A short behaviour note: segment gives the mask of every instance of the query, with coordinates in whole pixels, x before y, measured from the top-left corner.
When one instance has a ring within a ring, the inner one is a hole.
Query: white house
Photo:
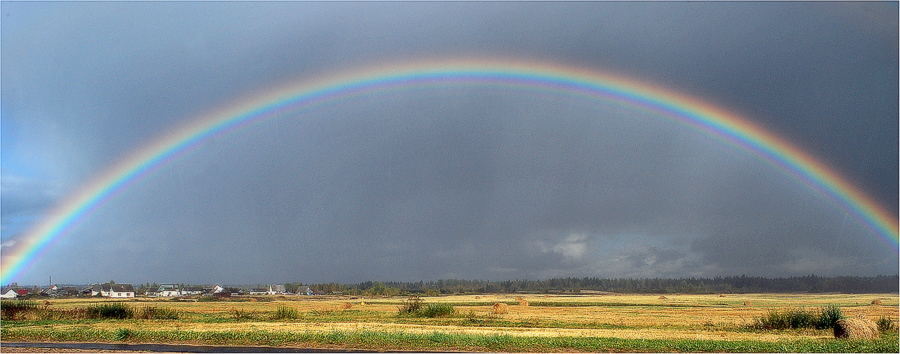
[[[135,294],[134,288],[132,284],[113,284],[107,283],[99,286],[100,288],[99,294],[104,297],[119,298],[133,298]]]
[[[1,293],[0,294],[0,298],[5,299],[13,299],[17,298],[18,295],[15,289],[9,288],[8,289]]]
[[[202,294],[204,289],[200,286],[186,286],[181,290],[182,295],[198,295]]]
[[[163,284],[159,286],[157,292],[157,296],[164,297],[174,297],[181,296],[182,293],[177,284]]]

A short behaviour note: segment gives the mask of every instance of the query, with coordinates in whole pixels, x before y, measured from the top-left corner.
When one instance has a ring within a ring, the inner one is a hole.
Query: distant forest
[[[357,284],[308,284],[311,290],[321,293],[330,293],[339,292],[344,294],[375,295],[425,294],[424,295],[478,293],[577,293],[583,290],[620,293],[667,293],[694,294],[740,293],[897,293],[900,289],[900,277],[896,275],[882,275],[870,277],[843,276],[831,277],[823,277],[812,275],[796,277],[778,278],[750,277],[742,275],[729,277],[663,279],[665,278],[627,279],[604,279],[592,277],[578,278],[560,278],[545,280],[518,280],[504,281],[458,280],[452,279],[446,280],[410,282],[365,282]],[[298,283],[288,283],[287,289],[295,288],[304,284]]]

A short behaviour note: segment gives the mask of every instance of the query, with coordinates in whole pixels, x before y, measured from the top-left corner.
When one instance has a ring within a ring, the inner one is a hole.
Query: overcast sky
[[[121,282],[231,283],[409,281],[455,278],[499,280],[562,277],[679,277],[897,274],[899,251],[823,196],[743,150],[648,113],[609,102],[480,85],[398,91],[287,114],[202,145],[200,149],[123,191],[41,254],[15,282],[44,284],[50,275],[58,283]],[[429,2],[269,3],[247,2],[5,2],[0,3],[2,110],[2,246],[0,256],[9,256],[23,233],[41,222],[44,213],[119,160],[192,119],[286,85],[391,63],[452,59],[483,59],[533,61],[585,67],[668,88],[742,115],[822,160],[896,216],[898,208],[898,12],[896,3],[778,2],[573,2]]]

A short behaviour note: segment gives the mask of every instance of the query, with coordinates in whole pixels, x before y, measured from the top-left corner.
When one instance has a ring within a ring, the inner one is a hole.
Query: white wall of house
[[[181,296],[181,295],[180,291],[176,290],[167,290],[165,291],[159,292],[158,296],[165,297],[174,297]]]

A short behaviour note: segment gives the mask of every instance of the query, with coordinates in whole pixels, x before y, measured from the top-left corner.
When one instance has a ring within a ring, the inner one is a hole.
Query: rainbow
[[[350,98],[392,90],[414,89],[431,86],[476,85],[532,90],[567,96],[578,96],[593,100],[605,99],[652,112],[739,147],[775,166],[819,192],[880,236],[893,248],[898,248],[898,220],[826,165],[775,135],[734,114],[701,101],[666,89],[584,68],[566,67],[555,64],[481,60],[430,62],[388,66],[320,79],[301,86],[288,86],[257,98],[233,105],[176,129],[117,164],[70,196],[57,206],[2,257],[0,283],[5,284],[13,280],[58,239],[62,237],[81,221],[131,185],[193,150],[210,137],[221,136],[285,113]]]

